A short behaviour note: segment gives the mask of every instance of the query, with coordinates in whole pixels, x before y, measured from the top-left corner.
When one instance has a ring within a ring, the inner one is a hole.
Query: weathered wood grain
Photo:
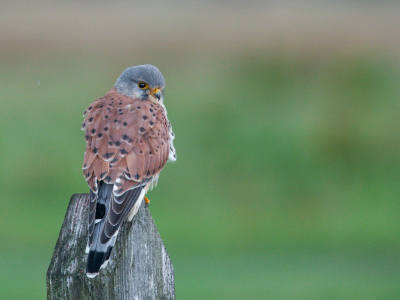
[[[120,300],[129,299],[175,299],[174,282],[174,272],[173,267],[156,227],[149,211],[143,203],[132,222],[125,222],[121,228],[107,267],[101,271],[95,278],[88,278],[85,273],[86,263],[85,247],[87,242],[88,226],[88,212],[89,194],[75,194],[71,198],[61,230],[46,277],[48,300],[71,299],[77,300],[82,299],[104,299],[111,300],[116,299]]]

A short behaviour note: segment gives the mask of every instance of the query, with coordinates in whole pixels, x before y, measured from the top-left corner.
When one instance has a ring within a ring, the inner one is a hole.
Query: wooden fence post
[[[145,299],[166,300],[175,299],[174,280],[174,272],[172,264],[148,209],[144,207],[144,201],[133,221],[124,223],[121,228],[111,255],[108,266],[104,269],[94,278],[88,278],[85,273],[86,263],[85,247],[87,242],[88,222],[88,208],[89,194],[75,194],[71,198],[50,265],[46,275],[48,300],[83,299],[98,299],[116,300],[133,299],[138,300]]]

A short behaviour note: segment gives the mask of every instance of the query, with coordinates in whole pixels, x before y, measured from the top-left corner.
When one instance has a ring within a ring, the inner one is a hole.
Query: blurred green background
[[[400,69],[399,6],[388,2],[260,2],[94,2],[19,1],[1,4],[0,17],[0,152],[0,202],[0,294],[2,299],[46,299],[45,276],[71,194],[88,192],[81,170],[85,141],[81,131],[82,113],[89,103],[105,94],[127,66],[148,63],[158,66],[166,79],[165,102],[176,136],[177,162],[166,166],[161,174],[158,187],[149,194],[151,212],[174,265],[177,299],[400,299],[400,209],[399,205],[400,151]]]

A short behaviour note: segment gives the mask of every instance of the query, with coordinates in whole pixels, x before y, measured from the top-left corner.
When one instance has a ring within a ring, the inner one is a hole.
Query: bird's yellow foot
[[[145,203],[145,207],[148,207],[150,203],[150,200],[146,197],[144,197]]]

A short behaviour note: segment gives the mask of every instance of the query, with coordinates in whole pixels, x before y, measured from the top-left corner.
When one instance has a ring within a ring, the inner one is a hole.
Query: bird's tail
[[[131,220],[136,213],[144,197],[146,184],[152,180],[152,178],[146,178],[132,189],[118,196],[114,195],[113,184],[107,184],[103,182],[99,182],[99,188],[97,194],[90,192],[89,221],[89,236],[88,245],[85,252],[88,253],[87,267],[86,271],[88,277],[92,278],[96,276],[101,268],[106,267],[113,247],[120,228],[125,219]]]
[[[101,181],[97,195],[91,191],[90,196],[91,201],[89,219],[89,238],[88,245],[85,252],[88,253],[87,266],[86,271],[88,277],[92,278],[96,276],[101,268],[107,267],[106,266],[116,239],[116,234],[104,244],[100,243],[100,235],[104,227],[106,216],[107,216],[112,195],[113,188],[113,184],[106,184]]]

